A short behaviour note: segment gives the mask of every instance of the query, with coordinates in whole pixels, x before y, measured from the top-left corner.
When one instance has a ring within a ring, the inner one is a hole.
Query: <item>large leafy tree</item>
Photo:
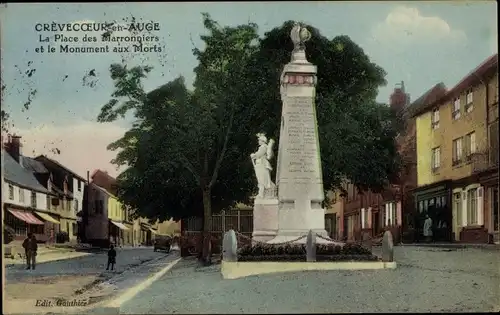
[[[114,98],[102,108],[98,121],[111,121],[133,108],[138,121],[132,129],[121,139],[111,145],[110,149],[122,149],[114,163],[130,165],[128,169],[119,176],[120,194],[125,201],[139,209],[139,213],[154,217],[171,217],[178,218],[194,214],[199,208],[203,209],[204,235],[203,257],[208,262],[210,258],[210,239],[212,208],[221,209],[240,200],[247,200],[251,191],[251,167],[247,155],[239,151],[238,142],[242,137],[236,134],[243,129],[237,128],[237,124],[248,124],[248,119],[241,107],[242,101],[237,93],[245,90],[247,84],[239,80],[255,47],[255,41],[258,37],[255,25],[250,24],[233,27],[221,27],[205,13],[203,21],[208,34],[201,37],[205,44],[204,50],[193,49],[199,63],[195,70],[194,92],[186,89],[183,79],[179,78],[148,94],[144,93],[141,81],[150,69],[149,67],[138,67],[127,70],[125,66],[111,65],[111,75],[115,83]],[[126,98],[121,103],[119,98]]]
[[[281,115],[281,102],[279,92],[279,78],[284,64],[289,62],[292,45],[289,35],[293,22],[287,22],[265,34],[264,38],[257,40],[257,25],[249,24],[233,27],[221,27],[206,14],[202,19],[208,34],[201,37],[205,45],[203,50],[193,49],[199,63],[195,69],[196,77],[193,92],[187,89],[181,77],[149,93],[144,92],[141,81],[151,69],[147,67],[128,68],[118,65],[111,65],[111,76],[115,83],[113,99],[102,108],[98,121],[111,121],[133,109],[137,121],[122,139],[110,145],[110,149],[121,149],[114,163],[129,165],[128,169],[119,176],[120,198],[137,209],[139,214],[152,218],[180,218],[192,215],[203,215],[205,237],[203,258],[210,258],[208,242],[212,212],[240,201],[247,202],[254,187],[254,176],[248,154],[256,149],[253,135],[264,130],[271,137],[278,138]],[[361,48],[345,36],[329,39],[321,35],[317,29],[308,26],[313,36],[307,44],[307,59],[318,66],[318,82],[316,102],[325,189],[339,188],[342,179],[349,179],[361,189],[381,190],[398,172],[398,157],[393,139],[397,132],[394,115],[387,106],[375,103],[378,86],[385,84],[384,71],[370,61]]]

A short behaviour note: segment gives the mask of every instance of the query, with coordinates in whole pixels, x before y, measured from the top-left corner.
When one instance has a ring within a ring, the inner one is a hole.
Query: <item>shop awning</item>
[[[44,225],[44,222],[43,222],[35,217],[31,212],[27,212],[18,210],[8,209],[9,212],[17,218],[29,224],[40,225]]]
[[[150,231],[154,234],[158,234],[157,230],[153,229],[154,228],[149,228]]]
[[[60,224],[60,221],[59,221],[51,216],[51,215],[44,213],[36,211],[34,212],[44,220],[52,223],[59,224]]]
[[[123,224],[119,222],[116,222],[111,220],[112,223],[119,228],[123,230],[128,230],[128,227],[127,227]]]

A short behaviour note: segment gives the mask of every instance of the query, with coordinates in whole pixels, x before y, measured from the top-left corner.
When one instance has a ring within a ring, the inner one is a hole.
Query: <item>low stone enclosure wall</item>
[[[311,231],[306,235],[290,242],[275,244],[254,241],[239,247],[237,232],[231,230],[225,233],[223,240],[223,255],[221,271],[224,279],[234,279],[253,275],[269,273],[301,271],[306,270],[348,270],[393,269],[397,267],[393,255],[393,239],[390,231],[386,231],[383,236],[381,257],[372,254],[370,241],[366,240],[362,243],[338,243],[334,242],[330,244],[316,243],[316,238],[326,239],[320,235],[316,235]],[[294,243],[305,238],[305,244]]]

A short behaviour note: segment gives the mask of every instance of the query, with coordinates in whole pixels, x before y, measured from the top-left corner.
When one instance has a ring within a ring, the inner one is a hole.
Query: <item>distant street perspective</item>
[[[2,132],[3,314],[207,314],[500,312],[500,245],[497,15],[494,2],[473,2],[461,7],[451,3],[336,2],[304,3],[140,3],[128,2],[121,4],[108,3],[0,5],[2,36]]]
[[[126,248],[118,250],[116,267],[114,271],[105,271],[107,259],[106,252],[92,253],[81,253],[76,257],[70,257],[69,252],[59,255],[58,260],[42,262],[37,265],[35,270],[26,270],[24,264],[15,264],[6,266],[5,275],[5,291],[4,310],[9,313],[44,313],[44,306],[46,312],[57,310],[57,305],[46,305],[54,302],[56,298],[69,301],[80,301],[81,305],[76,306],[86,307],[114,297],[145,280],[178,257],[177,253],[166,253],[156,252],[150,247],[142,248]],[[51,253],[52,257],[55,257],[55,253]],[[67,311],[68,307],[61,309]]]

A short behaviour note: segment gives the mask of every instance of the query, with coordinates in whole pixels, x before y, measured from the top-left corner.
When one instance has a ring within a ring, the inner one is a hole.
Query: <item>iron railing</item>
[[[472,171],[474,173],[478,173],[490,170],[496,168],[498,168],[499,162],[498,150],[493,149],[493,150],[482,152],[475,153],[471,155]]]

